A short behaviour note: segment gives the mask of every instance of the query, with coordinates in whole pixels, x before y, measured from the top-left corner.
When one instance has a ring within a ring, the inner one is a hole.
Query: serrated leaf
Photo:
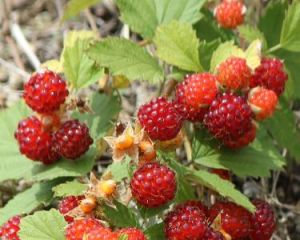
[[[146,234],[148,238],[146,239],[151,240],[165,239],[164,229],[164,225],[163,223],[159,223],[154,225],[153,225],[148,228],[145,230],[145,234]]]
[[[155,33],[156,29],[159,25],[166,24],[173,20],[177,20],[181,22],[184,22],[192,24],[198,21],[201,18],[200,9],[205,2],[204,0],[183,0],[179,1],[175,0],[142,0],[144,1],[136,0],[117,0],[116,2],[121,12],[121,19],[131,27],[133,31],[141,34],[144,38],[148,39],[152,39]]]
[[[90,96],[90,106],[93,113],[86,113],[82,114],[78,112],[73,114],[73,117],[85,122],[89,127],[92,138],[96,141],[105,136],[107,132],[113,125],[113,120],[117,115],[121,109],[119,100],[117,96],[110,96],[103,94],[95,93]]]
[[[128,207],[117,201],[114,201],[115,208],[104,204],[103,209],[104,213],[107,218],[114,226],[119,227],[139,227],[138,219],[133,210]]]
[[[226,60],[227,58],[232,57],[238,57],[245,58],[245,54],[242,49],[238,48],[240,47],[235,46],[233,41],[229,41],[219,45],[219,46],[213,54],[211,60],[210,69],[213,73],[216,70],[217,66]]]
[[[258,29],[252,26],[248,25],[243,25],[239,27],[238,28],[240,36],[246,41],[246,42],[251,43],[256,40],[259,39],[262,43],[262,45],[264,49],[267,48],[267,45],[264,34]]]
[[[282,47],[286,49],[291,51],[300,52],[300,2],[298,1],[293,1],[293,3],[289,6],[285,19],[284,18],[280,39],[280,43]]]
[[[64,232],[64,228],[68,225],[64,219],[63,215],[59,213],[59,211],[52,209],[48,211],[39,211],[34,214],[30,216],[25,217],[21,219],[20,228],[18,235],[23,240],[65,240]]]
[[[247,64],[252,70],[254,70],[260,65],[261,61],[261,54],[262,44],[261,40],[257,39],[258,40],[254,40],[249,46],[245,52],[245,56]]]
[[[101,1],[102,0],[70,0],[65,7],[64,12],[64,14],[62,18],[62,21],[64,21],[77,15],[83,10],[95,5]]]
[[[164,25],[158,28],[154,39],[157,49],[157,54],[159,58],[170,64],[178,67],[185,70],[193,71],[198,72],[202,72],[203,68],[200,63],[198,50],[199,46],[199,42],[196,36],[196,34],[191,25],[174,21],[166,25]]]
[[[257,130],[260,134],[254,144],[251,145],[240,150],[234,151],[224,148],[220,148],[219,143],[213,141],[211,137],[204,131],[197,130],[195,138],[193,141],[193,151],[192,158],[197,163],[207,167],[214,168],[229,169],[235,174],[241,177],[253,176],[254,177],[266,177],[270,176],[270,170],[280,170],[284,164],[284,159],[279,154],[272,144],[271,140],[262,129]]]
[[[210,64],[213,53],[218,47],[221,43],[220,39],[216,39],[216,40],[209,42],[204,41],[200,42],[199,53],[199,54],[201,57],[200,61],[202,66],[204,67],[205,71],[209,71],[210,67]]]
[[[109,166],[109,170],[111,171],[113,178],[115,181],[119,182],[126,178],[129,178],[130,176],[129,171],[131,159],[128,157],[126,157],[125,160],[118,162],[114,162]]]
[[[150,55],[147,51],[135,43],[131,41],[125,39],[113,37],[109,37],[104,40],[97,43],[92,46],[89,50],[89,56],[94,60],[100,65],[106,67],[115,75],[122,75],[126,76],[129,80],[137,80],[137,79],[149,81],[153,83],[157,82],[163,79],[163,71],[157,60]]]
[[[52,200],[53,195],[51,189],[60,181],[50,181],[52,182],[38,183],[34,184],[32,187],[18,194],[11,200],[2,208],[0,210],[0,226],[11,217],[15,215],[29,213],[36,208],[41,205],[45,205],[46,206],[50,204]]]
[[[206,171],[200,170],[196,171],[190,171],[190,173],[193,179],[198,182],[209,188],[214,190],[224,197],[228,198],[232,201],[241,206],[247,209],[251,212],[255,212],[255,208],[253,205],[247,197],[237,190],[236,190],[234,185],[229,181],[221,179],[218,175],[210,173]]]
[[[65,183],[60,184],[52,188],[53,193],[54,191],[54,196],[57,197],[63,197],[72,195],[75,196],[82,195],[87,189],[87,184],[83,184],[75,180],[74,181],[70,181]]]

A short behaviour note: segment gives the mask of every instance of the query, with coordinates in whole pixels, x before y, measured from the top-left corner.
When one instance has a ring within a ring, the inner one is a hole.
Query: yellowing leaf
[[[246,56],[247,65],[253,70],[260,65],[261,61],[261,55],[262,43],[258,38],[257,40],[253,41],[245,52]]]
[[[48,69],[55,72],[60,73],[64,72],[63,71],[63,67],[60,61],[55,59],[54,59],[46,61],[42,64],[42,68]]]
[[[112,83],[112,88],[116,89],[127,88],[130,84],[130,83],[129,79],[122,75],[115,75],[117,76],[113,76]]]

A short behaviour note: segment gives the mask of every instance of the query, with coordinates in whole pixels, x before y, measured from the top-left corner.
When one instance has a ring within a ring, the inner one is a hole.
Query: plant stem
[[[282,48],[281,44],[278,44],[272,47],[273,48],[268,49],[267,53],[271,53],[276,51],[280,49],[281,48]]]

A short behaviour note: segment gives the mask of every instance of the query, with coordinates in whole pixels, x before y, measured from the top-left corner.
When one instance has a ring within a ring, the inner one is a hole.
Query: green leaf
[[[209,71],[210,69],[210,64],[213,53],[218,47],[221,43],[222,42],[218,39],[217,39],[210,42],[202,41],[201,43],[200,41],[199,54],[201,57],[200,61],[202,66],[204,67],[205,71]]]
[[[110,96],[103,94],[95,93],[90,96],[90,106],[93,113],[86,113],[82,114],[78,112],[73,114],[73,117],[85,122],[86,122],[90,130],[90,134],[95,141],[105,136],[107,132],[113,125],[113,120],[117,115],[121,109],[119,99],[115,96]]]
[[[64,232],[64,228],[68,225],[64,219],[63,215],[59,213],[59,211],[52,209],[48,211],[39,211],[32,215],[21,219],[20,230],[18,234],[21,239],[26,240],[65,240]]]
[[[104,40],[99,42],[95,44],[89,49],[89,53],[90,57],[94,60],[100,65],[106,67],[115,75],[122,75],[126,76],[129,80],[137,80],[137,79],[150,81],[150,82],[154,83],[163,79],[163,71],[157,60],[150,55],[147,51],[135,43],[131,41],[125,39],[113,37],[109,37]]]
[[[114,201],[115,207],[116,208],[103,204],[103,209],[104,213],[107,218],[114,226],[119,227],[139,227],[138,219],[137,217],[131,209],[121,203],[117,201]]]
[[[34,184],[32,187],[18,194],[11,200],[2,208],[0,210],[0,226],[5,222],[11,217],[15,215],[24,214],[29,213],[41,205],[45,205],[46,206],[50,204],[52,200],[53,195],[51,190],[59,181],[50,181],[52,182],[38,183]]]
[[[254,177],[266,177],[270,176],[270,170],[276,170],[281,169],[284,164],[284,160],[273,146],[271,140],[262,129],[257,130],[260,134],[254,144],[239,150],[234,151],[226,148],[220,148],[219,143],[212,141],[210,136],[204,131],[197,130],[193,144],[193,150],[192,157],[195,162],[204,166],[212,168],[229,169],[235,174],[241,177],[253,176]]]
[[[286,49],[291,51],[300,52],[300,2],[294,1],[289,7],[285,18],[283,24],[281,33],[280,42],[281,46]]]
[[[54,196],[57,197],[63,197],[71,195],[75,196],[82,195],[87,189],[87,184],[83,184],[75,180],[73,181],[71,181],[60,184],[54,187],[53,187],[52,191],[54,192]]]
[[[118,162],[114,162],[109,166],[109,170],[111,171],[113,178],[115,181],[119,182],[126,178],[129,178],[130,176],[130,171],[129,171],[131,159],[128,157],[126,157],[125,160]]]
[[[144,38],[148,39],[152,39],[155,33],[156,29],[159,25],[166,24],[174,20],[178,20],[178,21],[192,24],[199,20],[201,16],[200,9],[205,2],[204,0],[183,0],[179,1],[175,0],[142,0],[144,1],[136,0],[115,0],[121,12],[121,19],[131,27],[133,31],[141,34]]]
[[[182,69],[191,71],[202,72],[203,68],[200,63],[198,50],[199,48],[199,42],[193,29],[189,24],[174,21],[166,25],[164,25],[158,28],[154,39],[157,49],[157,53],[158,57],[168,63],[176,66]]]
[[[163,223],[159,223],[154,225],[153,225],[148,228],[145,230],[145,234],[146,234],[148,238],[146,239],[151,240],[165,239],[164,229],[164,225]]]
[[[267,48],[267,45],[264,34],[258,29],[252,26],[248,25],[243,25],[239,27],[238,28],[240,36],[247,42],[250,43],[258,39],[263,43],[263,48]]]
[[[70,0],[67,4],[64,10],[64,14],[62,18],[62,21],[64,21],[77,15],[83,10],[92,6],[95,5],[101,1],[99,0]]]
[[[222,196],[230,199],[237,204],[247,209],[251,212],[255,212],[255,208],[253,205],[247,197],[237,190],[236,190],[234,185],[229,181],[221,179],[218,175],[210,173],[206,171],[200,170],[196,171],[190,171],[190,173],[193,179],[203,185],[218,192]]]
[[[245,52],[245,56],[247,64],[253,71],[261,64],[261,54],[262,44],[261,40],[257,39],[252,42],[246,50]]]

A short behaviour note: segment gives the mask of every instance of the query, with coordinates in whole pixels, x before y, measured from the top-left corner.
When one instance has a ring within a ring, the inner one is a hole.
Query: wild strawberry
[[[230,235],[232,239],[240,239],[248,237],[250,233],[251,229],[251,214],[245,209],[233,203],[229,202],[218,202],[212,206],[209,212],[209,216],[210,222],[216,224],[220,224],[220,231],[223,231]]]
[[[64,215],[65,220],[69,223],[73,222],[73,217],[69,216],[68,213],[75,208],[78,207],[82,199],[83,201],[84,197],[85,196],[67,196],[60,201],[58,205],[58,209],[62,215]]]
[[[152,162],[144,165],[137,170],[134,174],[131,180],[130,185],[133,196],[138,203],[143,206],[151,208],[158,207],[167,203],[172,200],[175,196],[176,190],[176,179],[175,172],[170,169],[166,166],[160,164],[156,162]]]
[[[176,210],[184,209],[189,208],[197,209],[202,212],[205,216],[208,216],[208,209],[202,202],[195,200],[191,200],[187,201],[176,206],[175,209]]]
[[[280,59],[272,58],[263,58],[261,62],[261,65],[256,68],[255,71],[250,80],[250,87],[253,88],[257,86],[261,86],[273,91],[279,96],[282,94],[285,88],[285,84],[288,79],[288,76],[284,69],[284,65],[282,61]]]
[[[256,199],[252,202],[256,207],[256,211],[252,217],[251,221],[252,227],[250,235],[250,239],[253,240],[270,240],[276,228],[275,216],[273,211],[270,205],[267,203],[261,200]]]
[[[225,143],[229,141],[236,141],[240,139],[247,132],[252,128],[252,112],[250,107],[244,97],[236,95],[232,93],[225,93],[218,95],[211,105],[208,112],[205,117],[204,122],[208,129],[211,134],[216,138]]]
[[[176,137],[182,126],[183,120],[181,116],[177,112],[173,103],[168,102],[165,98],[161,97],[156,99],[155,99],[141,107],[138,112],[138,118],[140,123],[152,140],[159,140],[163,141],[172,139],[172,138]]]
[[[253,110],[254,114],[255,113],[257,121],[258,120],[263,120],[267,118],[271,117],[275,110],[278,103],[278,98],[276,94],[273,90],[269,90],[265,88],[261,87],[256,87],[250,91],[248,98],[248,102]]]
[[[217,175],[221,178],[225,180],[230,180],[231,176],[230,177],[230,172],[228,170],[222,169],[212,169],[212,170],[211,172]]]
[[[59,129],[54,135],[55,148],[58,153],[62,156],[68,159],[75,159],[79,157],[89,150],[89,146],[94,142],[90,136],[88,127],[84,123],[80,123],[79,120],[69,120],[62,124],[62,125]]]
[[[174,105],[178,113],[186,120],[193,122],[202,122],[204,117],[204,116],[208,110],[208,107],[198,107],[196,108],[187,103],[185,95],[185,89],[188,84],[190,80],[190,79],[188,74],[184,81],[178,84],[177,83],[176,89]]]
[[[54,150],[52,135],[50,132],[44,130],[41,122],[35,117],[30,117],[19,122],[18,127],[15,133],[15,137],[18,142],[19,146],[20,152],[30,159],[34,161],[40,161],[46,164],[51,164],[59,159],[59,155]]]
[[[117,233],[118,237],[120,238],[122,236],[127,236],[126,240],[147,240],[147,239],[144,233],[140,230],[136,228],[123,228],[125,229],[120,229]]]
[[[96,219],[92,218],[84,218],[82,219],[77,219],[75,220],[67,226],[65,234],[66,238],[66,240],[82,240],[85,235],[96,229],[103,228],[104,228],[102,224]]]
[[[251,77],[251,70],[248,66],[245,59],[237,57],[230,57],[225,61],[220,64],[217,68],[217,80],[220,85],[224,87],[228,90],[232,90],[234,91],[239,90],[243,90],[248,88],[250,79]]]
[[[212,228],[208,228],[203,238],[203,240],[225,240],[225,239],[221,233],[213,230]]]
[[[59,109],[60,105],[64,103],[66,98],[68,95],[68,91],[66,87],[66,82],[57,74],[51,71],[47,71],[39,73],[33,74],[29,80],[24,86],[24,93],[23,97],[28,106],[32,108],[35,111],[41,113],[47,113],[55,111]]]
[[[86,233],[86,238],[83,239],[90,240],[118,240],[118,238],[117,234],[112,232],[111,229],[103,227],[98,227],[100,228],[95,228],[95,229]]]
[[[246,11],[246,8],[242,2],[238,0],[224,0],[217,6],[214,12],[216,18],[218,23],[224,28],[230,29],[234,29],[240,25],[243,24],[244,20],[244,16]]]
[[[5,224],[0,227],[0,239],[5,240],[20,240],[18,233],[20,229],[20,226],[19,228],[21,217],[19,216],[15,216],[11,218],[5,223]]]
[[[166,238],[169,240],[184,240],[189,239],[198,240],[202,240],[208,228],[207,221],[205,214],[197,205],[191,204],[184,204],[174,209],[173,211],[169,212],[164,222],[165,224],[164,229]]]

